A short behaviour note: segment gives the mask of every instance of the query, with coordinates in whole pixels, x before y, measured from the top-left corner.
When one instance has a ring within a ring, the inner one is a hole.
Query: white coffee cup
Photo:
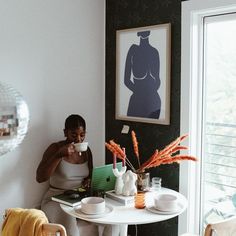
[[[75,150],[78,152],[82,152],[86,151],[88,146],[88,142],[84,142],[80,143],[74,143],[73,145],[75,146]]]
[[[159,210],[164,211],[174,211],[178,209],[178,200],[177,196],[176,196],[172,194],[168,194],[162,193],[164,194],[158,194],[154,199],[154,207]]]

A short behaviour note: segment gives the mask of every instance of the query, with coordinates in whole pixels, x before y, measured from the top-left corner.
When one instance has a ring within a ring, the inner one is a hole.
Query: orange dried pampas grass
[[[137,158],[139,167],[140,167],[139,151],[138,144],[138,143],[135,132],[133,131],[131,131],[132,140],[134,152]]]
[[[131,133],[133,145],[134,152],[138,160],[139,168],[135,171],[137,172],[141,172],[146,170],[147,169],[159,166],[163,164],[171,164],[175,162],[179,162],[185,160],[197,161],[197,158],[193,156],[189,155],[176,155],[179,151],[189,149],[185,146],[181,146],[180,143],[189,135],[183,135],[179,137],[173,141],[163,149],[160,152],[156,149],[150,158],[145,162],[141,165],[140,164],[140,160],[138,144],[135,132],[133,130]],[[126,159],[127,165],[134,171],[136,170],[135,169],[131,163],[126,156],[125,152],[124,152],[120,146],[112,140],[110,140],[109,143],[105,143],[106,147],[110,151],[115,155],[122,160]]]

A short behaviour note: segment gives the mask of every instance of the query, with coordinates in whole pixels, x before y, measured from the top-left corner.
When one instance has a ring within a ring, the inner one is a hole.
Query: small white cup
[[[73,145],[75,146],[75,150],[78,152],[82,152],[86,151],[88,146],[88,142],[84,142],[80,143],[74,143]]]
[[[178,209],[178,200],[177,196],[176,196],[172,194],[166,194],[162,193],[164,194],[159,194],[155,197],[154,202],[154,207],[159,210],[164,211],[174,211]]]
[[[81,211],[86,214],[101,214],[105,212],[105,200],[103,198],[99,197],[86,197],[88,198],[83,198],[81,201]]]

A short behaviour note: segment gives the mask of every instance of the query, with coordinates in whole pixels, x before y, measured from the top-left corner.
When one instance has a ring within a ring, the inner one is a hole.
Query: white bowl
[[[88,146],[88,142],[84,142],[80,143],[74,143],[75,149],[77,152],[82,152],[86,151]]]
[[[83,198],[81,201],[81,211],[86,214],[101,214],[105,212],[105,200],[103,198],[99,197],[86,197],[88,198]]]
[[[162,193],[164,194],[158,194],[154,199],[154,207],[159,210],[164,211],[175,211],[178,207],[178,200],[177,196],[176,196],[172,194],[166,194]]]

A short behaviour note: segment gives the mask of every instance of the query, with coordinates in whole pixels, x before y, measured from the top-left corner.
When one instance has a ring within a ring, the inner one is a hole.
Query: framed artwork
[[[170,23],[157,25],[130,29],[120,30],[116,31],[116,119],[121,120],[161,124],[166,125],[170,125],[170,92],[171,46],[171,27]]]

